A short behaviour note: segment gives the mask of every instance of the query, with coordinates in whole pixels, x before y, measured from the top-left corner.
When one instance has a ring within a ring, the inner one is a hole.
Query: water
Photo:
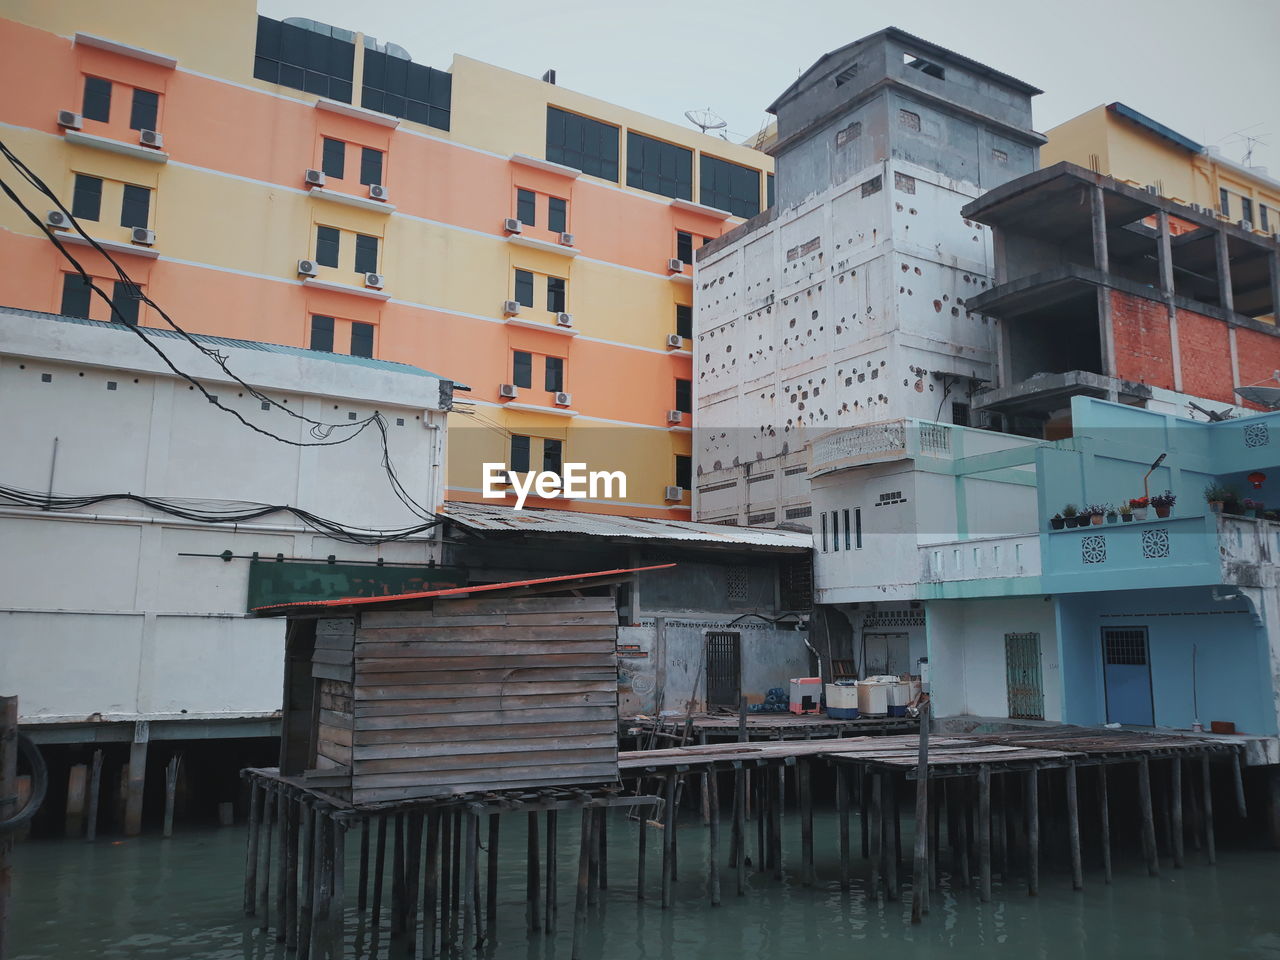
[[[805,889],[792,875],[782,884],[750,871],[747,896],[736,897],[733,872],[722,870],[723,906],[712,910],[703,897],[706,834],[694,821],[680,831],[680,880],[673,909],[660,909],[658,830],[650,830],[648,901],[635,901],[635,826],[615,813],[610,822],[609,891],[592,918],[587,957],[611,960],[758,960],[800,957],[903,959],[946,956],[958,960],[980,957],[1199,960],[1280,957],[1280,858],[1271,851],[1221,850],[1216,868],[1188,848],[1186,869],[1175,871],[1165,859],[1160,879],[1148,878],[1137,859],[1120,858],[1110,886],[1086,860],[1085,891],[1073,893],[1068,876],[1045,865],[1039,898],[1030,898],[1015,880],[1007,890],[996,880],[991,904],[980,904],[974,890],[952,890],[944,869],[932,913],[919,928],[911,926],[909,888],[900,902],[889,904],[864,898],[870,874],[857,856],[857,828],[854,824],[854,889],[841,892],[834,815],[818,812],[815,826],[818,885]],[[170,841],[154,837],[100,842],[31,841],[16,849],[13,960],[136,958],[147,960],[271,960],[291,956],[241,914],[244,830],[188,830]],[[503,865],[497,940],[487,957],[569,960],[578,820],[560,815],[560,929],[556,937],[525,940],[523,816],[502,819]],[[792,816],[786,825],[790,868],[798,865],[798,823]],[[353,904],[359,834],[351,833],[348,896]],[[349,937],[359,934],[353,909],[348,920]],[[728,829],[722,830],[722,851],[727,855]]]

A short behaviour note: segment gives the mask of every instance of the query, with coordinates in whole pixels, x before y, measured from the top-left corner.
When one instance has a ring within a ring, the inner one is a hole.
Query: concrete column
[[[1094,186],[1091,190],[1092,235],[1093,239],[1094,264],[1097,269],[1105,273],[1109,271],[1109,257],[1106,231],[1104,193],[1102,186]]]
[[[79,763],[71,766],[68,777],[67,797],[64,822],[64,835],[70,839],[77,839],[83,834],[86,796],[87,772],[87,764]]]
[[[1217,265],[1220,302],[1223,308],[1230,312],[1234,312],[1234,304],[1230,270],[1227,236],[1223,230],[1218,230],[1216,236]]]
[[[134,737],[131,746],[128,769],[125,822],[125,832],[127,836],[138,836],[141,832],[141,823],[146,772],[146,764],[149,741],[149,721],[137,721],[135,725]]]
[[[1111,289],[1104,285],[1098,285],[1096,292],[1096,299],[1099,329],[1101,372],[1112,379],[1117,376],[1115,357],[1111,303]],[[1108,399],[1114,402],[1116,398],[1114,388],[1109,393]]]
[[[1182,392],[1182,378],[1177,309],[1174,301],[1175,285],[1171,252],[1171,237],[1169,227],[1169,216],[1167,211],[1161,210],[1157,212],[1158,246],[1158,253],[1161,289],[1166,306],[1171,345],[1171,363],[1173,374],[1173,387],[1175,391]]]
[[[1099,286],[1097,290],[1097,308],[1099,327],[1101,372],[1110,377],[1116,377],[1116,372],[1110,292],[1109,287]],[[1109,273],[1109,257],[1105,217],[1104,192],[1102,186],[1093,186],[1090,191],[1092,235],[1095,268],[1104,274]],[[1110,391],[1108,399],[1115,401],[1114,391]]]
[[[1280,323],[1280,251],[1273,251],[1269,259],[1270,286],[1272,301],[1272,315],[1275,322]]]

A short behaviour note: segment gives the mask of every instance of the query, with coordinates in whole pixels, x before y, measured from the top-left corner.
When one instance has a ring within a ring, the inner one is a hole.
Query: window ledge
[[[578,411],[570,408],[556,407],[550,407],[513,401],[509,401],[502,405],[506,408],[526,412],[568,417],[573,417],[579,415]]]
[[[516,245],[569,257],[576,257],[581,252],[579,248],[568,246],[550,241],[527,237],[522,234],[511,234],[506,237],[509,242]]]
[[[151,247],[95,238],[93,243],[109,252],[133,255],[149,259],[155,259],[159,258],[159,252]],[[71,232],[54,231],[54,235],[62,242],[91,247],[94,245],[77,233]]]
[[[389,215],[397,209],[395,205],[388,202],[346,193],[321,187],[311,187],[308,191],[310,195],[329,201],[379,213]]]
[[[390,294],[384,291],[365,287],[359,287],[308,277],[301,282],[304,287],[354,295],[381,301],[390,300]]]
[[[669,278],[678,283],[693,284],[693,278],[691,275],[682,273],[672,273]]]
[[[670,206],[682,210],[703,215],[715,219],[723,221],[728,219],[732,216],[731,212],[687,200],[678,198],[670,200]]]
[[[550,324],[529,320],[525,320],[518,317],[509,317],[504,321],[507,325],[570,337],[576,336],[579,332],[571,327],[564,327],[557,324]]]
[[[176,58],[88,33],[76,32],[74,39],[75,45],[95,48],[124,56],[170,69],[176,68],[178,62]]]
[[[582,171],[572,167],[519,153],[515,153],[509,158],[511,162],[567,177],[573,179],[577,179],[582,175]]]
[[[668,348],[668,354],[672,356],[685,357],[692,357],[692,350]]]
[[[686,426],[673,425],[667,428],[669,432],[676,433],[692,433],[692,427]]]
[[[393,116],[353,105],[322,98],[316,101],[315,106],[318,109],[369,122],[381,126],[392,128],[397,128],[401,120]]]
[[[105,137],[73,130],[66,130],[63,135],[66,142],[142,159],[158,163],[167,163],[170,155],[164,151],[125,142]]]

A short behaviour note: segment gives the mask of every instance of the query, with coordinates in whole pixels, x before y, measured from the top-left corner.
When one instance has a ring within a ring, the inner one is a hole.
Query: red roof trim
[[[317,601],[301,601],[253,608],[255,612],[301,607],[329,607],[362,605],[492,591],[522,586],[528,586],[575,580],[612,576],[675,567],[674,563],[569,575],[485,585],[450,588],[440,590],[374,597],[337,598]]]

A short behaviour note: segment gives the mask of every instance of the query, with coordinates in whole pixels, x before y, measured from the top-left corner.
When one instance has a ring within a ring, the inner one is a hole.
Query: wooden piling
[[[346,824],[340,821],[333,820],[330,827],[332,843],[330,922],[330,931],[331,943],[330,956],[336,960],[341,960],[345,955],[345,883],[346,861]]]
[[[598,866],[598,886],[601,891],[608,889],[608,807],[601,807],[599,811]]]
[[[645,900],[647,844],[647,836],[648,818],[646,813],[642,811],[639,818],[638,831],[637,874],[637,900]]]
[[[1099,764],[1097,768],[1098,776],[1097,784],[1099,813],[1099,835],[1101,850],[1104,882],[1109,884],[1112,880],[1110,825],[1108,789],[1108,769],[1106,764]]]
[[[463,867],[464,875],[462,880],[463,900],[463,937],[462,946],[464,953],[473,949],[476,944],[476,904],[474,894],[478,877],[478,814],[468,810],[465,814],[465,854]],[[536,813],[531,815],[536,825]],[[537,914],[537,904],[533,911]],[[540,929],[540,924],[533,929]]]
[[[332,904],[333,850],[331,837],[333,826],[331,818],[322,811],[316,810],[314,836],[315,848],[313,859],[315,866],[315,898],[312,916],[311,944],[318,960],[323,960],[333,955],[331,908]]]
[[[1241,751],[1232,749],[1231,756],[1233,779],[1238,818],[1246,819],[1248,814],[1242,776]]]
[[[601,815],[602,810],[593,808],[592,841],[589,869],[588,906],[596,906],[600,901],[600,855],[601,851],[600,840],[602,830]]]
[[[442,952],[452,940],[452,933],[450,913],[451,867],[453,860],[453,816],[451,811],[440,812],[440,822],[439,826],[440,840],[439,902],[440,944]]]
[[[314,910],[314,896],[315,856],[314,835],[316,828],[316,817],[311,805],[304,800],[300,800],[302,830],[299,837],[300,859],[299,880],[300,890],[300,907],[297,913],[297,946],[298,960],[309,960],[311,949],[312,917]]]
[[[69,839],[79,838],[84,830],[84,822],[88,769],[87,765],[82,762],[69,766],[64,821],[64,836]]]
[[[275,792],[275,800],[277,809],[278,839],[277,858],[278,862],[276,888],[276,942],[286,942],[288,899],[288,858],[291,829],[290,806],[286,792],[282,785],[277,785]]]
[[[1170,762],[1170,788],[1172,848],[1173,863],[1176,870],[1184,867],[1184,842],[1182,760],[1179,756],[1174,756]]]
[[[929,908],[930,883],[929,870],[929,809],[928,798],[930,782],[928,772],[928,749],[929,731],[928,702],[921,705],[919,716],[918,756],[916,774],[915,835],[912,881],[912,924],[920,924]],[[842,886],[848,888],[847,865],[847,826],[842,817],[841,830]],[[842,788],[838,781],[837,790]]]
[[[424,871],[422,908],[423,914],[423,957],[428,958],[436,957],[441,832],[442,814],[434,809],[428,815],[426,830],[426,846]]]
[[[931,892],[939,889],[938,865],[940,817],[939,809],[941,792],[939,783],[932,780],[929,784],[929,813],[927,830],[928,834],[928,884]],[[927,899],[926,906],[930,905]]]
[[[893,774],[888,772],[881,776],[881,855],[886,901],[895,901],[899,899],[898,880],[898,858],[895,840],[896,801],[893,782]]]
[[[245,916],[253,916],[256,910],[257,876],[259,853],[258,847],[260,830],[259,823],[261,800],[265,793],[264,788],[255,780],[250,782],[250,789],[245,878],[243,898],[243,911]]]
[[[982,902],[991,902],[992,864],[991,821],[991,770],[987,764],[980,764],[977,775],[978,797],[977,824],[979,872],[979,897]]]
[[[404,863],[404,928],[408,936],[407,954],[410,959],[415,956],[415,944],[419,903],[421,856],[424,827],[424,811],[416,810],[409,814],[406,823],[406,849]]]
[[[127,777],[127,794],[125,820],[125,835],[130,836],[140,835],[142,828],[142,817],[149,739],[149,723],[145,721],[137,721],[134,725],[134,736],[130,748],[130,756]]]
[[[775,775],[776,791],[771,798],[772,841],[773,847],[771,857],[774,879],[781,881],[784,876],[783,847],[783,834],[782,827],[785,798],[786,768],[785,764],[777,764],[774,769]]]
[[[676,834],[675,825],[677,814],[675,806],[677,783],[678,778],[676,772],[669,772],[666,776],[666,807],[664,820],[661,888],[662,909],[670,908],[672,904],[673,863]],[[589,839],[589,827],[586,810],[584,813],[584,845]],[[580,897],[585,897],[585,873],[580,878]],[[580,872],[590,868],[586,862],[580,866]],[[590,854],[584,849],[584,857]],[[582,907],[585,911],[585,899]],[[575,941],[577,937],[575,925]]]
[[[302,829],[302,804],[291,797],[285,796],[288,826],[287,837],[285,887],[286,899],[284,913],[285,946],[287,951],[296,951],[298,947],[300,833]]]
[[[849,803],[846,766],[838,761],[835,765],[835,796],[839,834],[840,874],[840,885],[842,890],[848,891],[851,885],[850,872],[850,850]]]
[[[539,862],[539,825],[537,812],[528,812],[527,817],[526,877],[526,915],[527,929],[530,934],[540,932],[542,907],[540,891],[541,876]]]
[[[870,858],[869,824],[868,819],[869,810],[868,796],[876,791],[869,789],[869,781],[870,775],[862,765],[857,768],[856,780],[858,787],[859,820],[860,824],[861,857],[865,860]]]
[[[957,830],[955,842],[958,854],[958,865],[960,884],[966,889],[970,887],[972,882],[972,875],[970,855],[970,806],[967,794],[967,784],[965,780],[958,780],[954,783],[955,791],[955,822]]]
[[[448,907],[449,943],[457,943],[459,936],[460,885],[462,876],[464,832],[462,821],[462,810],[454,809],[451,813],[451,856],[449,870],[448,897],[449,903]]]
[[[402,935],[406,928],[405,919],[406,915],[405,904],[405,857],[406,835],[405,813],[394,814],[393,827],[391,884],[390,937],[394,939]]]
[[[558,862],[557,839],[558,816],[556,810],[548,810],[546,814],[546,835],[545,896],[546,903],[544,921],[544,931],[547,936],[554,936],[556,931],[558,910],[557,874]],[[643,829],[644,819],[642,814],[641,824]]]
[[[869,818],[869,830],[872,847],[871,852],[872,873],[871,892],[873,897],[879,895],[881,881],[885,874],[884,855],[884,839],[883,818],[881,814],[882,796],[880,773],[872,773],[870,777]]]
[[[173,826],[175,811],[177,785],[181,761],[181,755],[175,753],[170,759],[166,767],[165,782],[166,786],[162,836],[166,838],[171,838],[173,834]]]
[[[368,816],[361,819],[361,829],[359,855],[357,905],[357,912],[362,914],[367,910],[368,890],[367,892],[370,849],[370,822]]]
[[[1159,876],[1159,870],[1151,789],[1149,759],[1147,755],[1139,756],[1137,768],[1142,845],[1149,875],[1153,877]]]
[[[90,774],[86,812],[86,841],[92,841],[96,839],[102,769],[104,756],[102,750],[98,749],[94,751]]]
[[[582,960],[585,942],[588,902],[588,892],[594,817],[590,808],[584,807],[581,813],[581,834],[579,852],[571,960]],[[668,824],[674,816],[675,774],[670,772],[667,776],[668,808]],[[669,873],[669,858],[664,853],[663,888],[663,908],[670,906]],[[669,835],[664,846],[670,843]],[[665,833],[670,834],[669,828]]]
[[[712,906],[719,906],[721,902],[721,892],[719,858],[720,815],[718,789],[718,775],[713,767],[709,772],[706,784],[709,825],[708,854],[708,874],[709,898]]]
[[[264,932],[269,929],[271,871],[272,864],[273,833],[275,806],[271,792],[264,783],[262,802],[262,812],[260,825],[261,837],[259,846],[262,853],[262,859],[259,872],[259,890],[257,894],[259,929]]]
[[[812,886],[814,882],[813,809],[809,761],[800,758],[797,767],[797,786],[801,823],[801,876],[803,885]]]
[[[1078,806],[1077,772],[1075,762],[1069,762],[1065,770],[1067,812],[1073,889],[1078,891],[1083,889],[1083,881],[1080,828]]]
[[[1210,773],[1210,759],[1208,753],[1203,753],[1201,759],[1203,814],[1205,828],[1205,847],[1208,861],[1211,865],[1216,863],[1216,848],[1213,815],[1213,808],[1212,785]]]
[[[372,923],[374,934],[374,942],[377,942],[383,898],[387,831],[387,815],[378,815],[375,844],[372,901]]]
[[[1027,856],[1027,874],[1028,896],[1038,896],[1039,878],[1039,835],[1038,766],[1032,766],[1025,775],[1026,834]]]
[[[490,813],[488,817],[486,882],[486,919],[489,930],[493,930],[497,922],[498,904],[500,832],[500,813]],[[550,856],[550,845],[547,852]]]

